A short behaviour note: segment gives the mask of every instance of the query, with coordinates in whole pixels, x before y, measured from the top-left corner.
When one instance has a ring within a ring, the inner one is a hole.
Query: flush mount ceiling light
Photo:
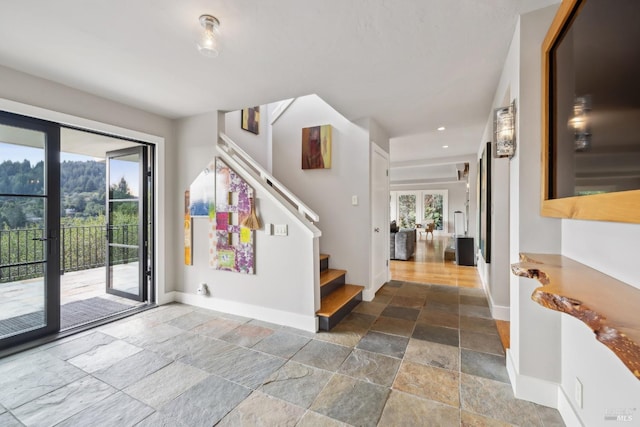
[[[443,145],[442,148],[445,149],[449,147],[448,145]]]
[[[199,21],[203,29],[203,30],[197,44],[198,51],[205,57],[213,58],[218,56],[220,51],[219,30],[220,22],[215,16],[204,14],[199,17]]]
[[[439,131],[444,131],[446,128],[443,126],[439,127],[436,129]]]

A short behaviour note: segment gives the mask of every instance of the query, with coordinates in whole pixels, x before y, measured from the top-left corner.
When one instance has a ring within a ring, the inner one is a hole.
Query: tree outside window
[[[435,230],[443,230],[443,219],[444,215],[443,208],[443,195],[439,194],[424,194],[424,223],[433,222]]]
[[[415,228],[416,222],[416,195],[400,195],[398,198],[400,227],[403,228]]]

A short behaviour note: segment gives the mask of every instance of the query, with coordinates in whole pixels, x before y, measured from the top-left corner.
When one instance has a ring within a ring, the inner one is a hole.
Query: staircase
[[[319,329],[327,331],[331,329],[357,306],[362,299],[363,286],[347,284],[345,282],[346,270],[329,269],[329,255],[320,254],[320,278],[321,308],[317,312],[319,320]]]

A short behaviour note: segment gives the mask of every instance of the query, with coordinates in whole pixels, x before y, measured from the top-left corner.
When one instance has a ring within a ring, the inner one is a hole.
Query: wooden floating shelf
[[[537,279],[543,286],[536,289],[532,295],[532,299],[544,307],[572,315],[586,324],[595,332],[596,339],[612,350],[636,377],[640,380],[640,290],[564,256],[548,254],[520,254],[521,262],[511,266],[512,272],[518,276]]]

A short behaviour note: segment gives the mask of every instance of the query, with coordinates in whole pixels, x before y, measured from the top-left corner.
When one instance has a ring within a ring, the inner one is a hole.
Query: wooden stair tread
[[[346,270],[328,269],[323,271],[320,274],[320,285],[321,287],[329,283],[343,275],[344,275],[348,272]]]
[[[328,317],[335,313],[352,299],[359,293],[364,290],[364,286],[345,284],[345,285],[337,289],[325,297],[321,301],[321,308],[317,312],[318,315]]]
[[[331,256],[327,254],[320,254],[320,261],[322,261],[329,258]]]

